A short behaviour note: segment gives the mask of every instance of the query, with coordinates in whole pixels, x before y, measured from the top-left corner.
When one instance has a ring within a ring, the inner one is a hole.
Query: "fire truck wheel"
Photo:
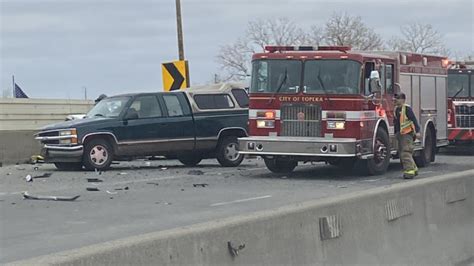
[[[429,129],[426,133],[425,142],[425,146],[423,150],[419,153],[419,155],[414,157],[415,163],[416,163],[418,167],[424,167],[429,166],[430,162],[434,161],[435,153],[435,145],[433,141],[434,137],[431,128],[429,128]]]
[[[278,159],[279,158],[269,159],[265,158],[264,161],[266,166],[271,172],[276,173],[289,173],[293,171],[297,165],[298,163],[297,161]]]
[[[238,145],[238,140],[236,136],[227,136],[221,140],[217,148],[217,152],[216,157],[221,166],[228,167],[235,167],[240,165],[244,158],[244,154],[239,154]]]
[[[367,160],[367,170],[369,175],[379,175],[385,173],[389,165],[390,161],[390,150],[389,137],[387,132],[383,129],[379,128],[377,131],[375,142],[374,151],[374,157]]]

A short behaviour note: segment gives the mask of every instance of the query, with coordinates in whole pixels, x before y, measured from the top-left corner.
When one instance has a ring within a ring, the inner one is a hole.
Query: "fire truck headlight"
[[[274,128],[275,126],[275,121],[273,120],[257,120],[257,128]]]
[[[327,129],[330,129],[341,130],[345,129],[345,121],[327,121]]]

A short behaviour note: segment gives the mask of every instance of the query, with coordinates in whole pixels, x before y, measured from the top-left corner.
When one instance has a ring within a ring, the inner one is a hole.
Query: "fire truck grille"
[[[321,137],[321,109],[320,105],[301,105],[289,104],[281,106],[281,131],[280,135],[285,136]]]
[[[456,126],[462,128],[470,128],[474,127],[474,106],[464,105],[457,105],[455,106],[456,118]]]

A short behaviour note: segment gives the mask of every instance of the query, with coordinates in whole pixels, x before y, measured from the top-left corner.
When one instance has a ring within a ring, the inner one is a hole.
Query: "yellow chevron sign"
[[[164,91],[170,91],[181,90],[189,87],[189,76],[188,61],[184,60],[185,61],[176,61],[162,64],[162,69],[163,87]]]

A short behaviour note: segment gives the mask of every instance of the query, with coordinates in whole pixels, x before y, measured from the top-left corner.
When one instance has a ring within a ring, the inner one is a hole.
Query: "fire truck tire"
[[[429,165],[430,163],[434,161],[435,157],[436,150],[435,145],[433,140],[434,138],[431,128],[426,132],[425,142],[425,146],[421,152],[420,151],[419,155],[414,157],[415,163],[416,163],[418,167],[425,167]]]
[[[235,167],[240,165],[244,158],[244,154],[239,154],[238,147],[238,138],[235,136],[227,136],[220,141],[217,148],[217,152],[216,157],[221,166],[228,167]]]
[[[377,130],[374,151],[374,157],[367,160],[367,171],[369,175],[379,175],[384,173],[387,171],[390,161],[390,145],[389,136],[385,129],[380,128]]]
[[[264,161],[266,166],[271,172],[276,173],[289,173],[293,171],[297,165],[298,163],[297,161],[278,159],[279,158],[270,159],[264,158]]]

